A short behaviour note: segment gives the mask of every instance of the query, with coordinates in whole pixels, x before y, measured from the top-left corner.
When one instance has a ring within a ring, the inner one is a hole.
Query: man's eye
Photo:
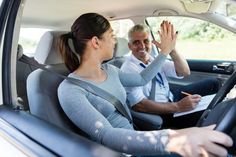
[[[137,39],[136,41],[133,41],[134,46],[135,45],[138,45],[140,43]]]
[[[145,44],[149,44],[150,42],[150,40],[149,39],[145,39],[144,42]]]

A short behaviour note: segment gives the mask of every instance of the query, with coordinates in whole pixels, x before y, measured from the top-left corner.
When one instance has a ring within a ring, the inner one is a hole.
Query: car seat
[[[127,57],[130,53],[130,51],[128,47],[128,43],[127,39],[123,38],[117,37],[117,41],[115,45],[113,57],[110,61],[106,62],[109,64],[111,64],[119,68],[121,67],[124,62],[126,58],[126,55]]]
[[[17,102],[21,109],[25,110],[29,110],[28,100],[27,96],[26,87],[26,80],[29,74],[36,69],[35,67],[23,61],[22,60],[23,52],[23,48],[19,43],[18,45],[17,50],[17,54],[16,71],[16,76],[17,94]]]
[[[37,69],[30,74],[27,79],[27,94],[29,102],[30,113],[38,117],[64,129],[71,130],[80,134],[83,134],[67,117],[64,113],[59,103],[57,95],[57,89],[59,85],[64,79],[58,76],[53,73],[39,69]],[[57,40],[61,34],[67,33],[65,32],[59,32],[49,31],[44,34],[41,38],[37,47],[35,55],[35,60],[42,64],[45,64],[48,69],[55,72],[65,76],[69,74],[68,70],[63,62],[62,58],[56,46]]]

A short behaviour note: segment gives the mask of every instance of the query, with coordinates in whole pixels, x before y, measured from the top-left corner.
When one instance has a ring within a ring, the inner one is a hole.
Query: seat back
[[[113,58],[109,61],[107,63],[111,64],[119,68],[120,68],[125,61],[127,56],[129,56],[130,53],[131,55],[131,51],[128,46],[128,42],[127,39],[118,37],[117,39],[117,43],[116,43],[114,51]],[[157,48],[154,44],[152,44],[151,55],[151,56],[155,57],[157,56],[159,52]]]
[[[21,59],[23,55],[23,47],[19,44],[18,43],[17,54],[16,70],[16,74],[17,96],[17,101],[18,105],[21,105],[21,108],[24,110],[29,110],[29,106],[28,101],[26,89],[26,80],[29,74],[36,69],[36,68],[25,62],[21,60]]]
[[[77,132],[76,128],[73,124],[67,117],[64,113],[60,105],[57,95],[57,89],[62,80],[64,79],[60,77],[53,73],[48,72],[40,69],[37,69],[30,74],[27,80],[27,93],[29,101],[30,113],[53,124],[58,126],[62,128],[72,130]],[[68,70],[65,66],[62,59],[60,54],[56,46],[58,37],[63,34],[67,32],[55,32],[49,31],[51,32],[47,32],[42,36],[37,48],[35,55],[35,58],[39,63],[47,65],[47,68],[60,74],[65,76],[69,74]]]
[[[126,58],[125,56],[129,54],[130,52],[129,48],[128,47],[128,43],[127,39],[123,38],[117,38],[117,42],[115,46],[113,57],[110,61],[106,62],[113,65],[119,68],[121,67],[121,66],[124,62]]]

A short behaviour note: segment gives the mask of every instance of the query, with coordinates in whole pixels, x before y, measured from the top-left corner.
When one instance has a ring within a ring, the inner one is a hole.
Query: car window
[[[119,37],[124,38],[128,40],[128,32],[131,27],[135,25],[134,24],[132,20],[128,19],[124,19],[120,20],[115,20],[110,22],[114,32],[117,37]]]
[[[227,15],[231,18],[235,20],[236,20],[236,3],[230,3],[232,4],[228,4],[227,9]]]
[[[168,20],[172,22],[178,32],[178,38],[176,47],[178,51],[182,53],[186,59],[209,60],[217,60],[236,61],[235,48],[236,34],[233,33],[216,25],[209,22],[193,18],[185,17],[148,17],[147,20],[151,28],[154,33],[155,39],[159,40],[159,36],[157,32],[159,29],[160,23],[164,20]]]
[[[21,44],[23,48],[23,53],[28,56],[33,57],[38,43],[42,35],[47,31],[49,31],[49,29],[37,28],[21,28],[20,31],[19,44]]]

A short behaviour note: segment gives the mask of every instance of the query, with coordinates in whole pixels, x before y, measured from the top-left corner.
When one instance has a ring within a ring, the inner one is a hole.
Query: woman
[[[71,121],[90,136],[94,140],[120,152],[132,154],[152,155],[165,154],[171,152],[175,152],[185,156],[213,155],[227,156],[225,148],[215,144],[215,142],[225,146],[232,146],[232,141],[228,136],[216,131],[212,130],[214,126],[207,128],[193,128],[178,130],[142,131],[135,131],[129,121],[117,111],[115,107],[109,102],[101,98],[66,80],[64,80],[60,85],[58,89],[58,95],[61,106]],[[162,46],[161,52],[155,60],[143,71],[139,74],[123,73],[116,67],[107,64],[103,65],[103,61],[111,59],[113,55],[113,51],[115,43],[115,36],[107,19],[100,15],[95,13],[88,13],[80,16],[74,23],[71,28],[71,32],[67,34],[62,35],[59,46],[66,65],[71,72],[68,76],[81,80],[86,81],[115,95],[124,105],[126,100],[126,93],[123,86],[142,86],[151,80],[159,70],[167,55],[171,52],[175,45],[177,34],[175,33],[171,24],[167,23],[159,33]]]

